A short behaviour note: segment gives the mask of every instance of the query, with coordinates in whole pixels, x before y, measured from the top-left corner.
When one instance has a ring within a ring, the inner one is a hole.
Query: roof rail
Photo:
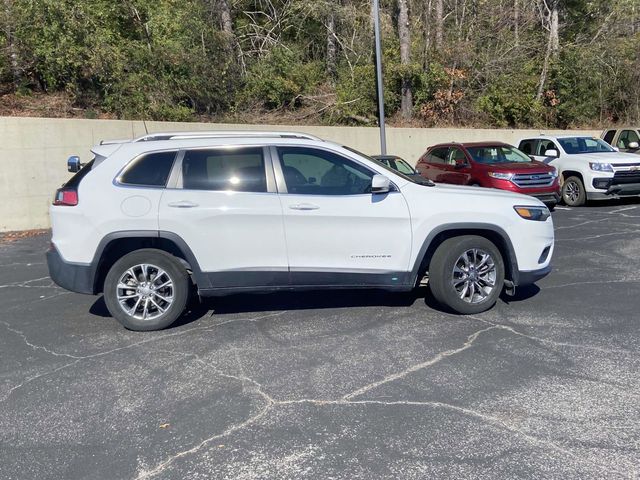
[[[322,141],[322,139],[313,135],[298,132],[278,131],[253,131],[247,130],[243,131],[221,130],[216,131],[164,132],[148,134],[133,140],[133,142],[139,142],[169,140],[202,139],[211,138],[244,137],[271,138],[295,138],[311,140]]]

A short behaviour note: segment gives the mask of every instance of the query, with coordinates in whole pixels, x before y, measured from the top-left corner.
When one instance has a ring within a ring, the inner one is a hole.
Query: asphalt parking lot
[[[49,281],[43,255],[48,243],[47,235],[0,243],[0,479],[119,478],[224,479],[520,478],[543,479],[638,478],[640,460],[640,201],[625,201],[571,210],[559,208],[554,214],[557,239],[553,273],[538,284],[498,303],[492,311],[473,317],[454,316],[437,310],[426,291],[405,295],[370,292],[332,292],[230,296],[198,306],[178,325],[162,332],[140,333],[126,331],[107,314],[101,298],[67,293]]]

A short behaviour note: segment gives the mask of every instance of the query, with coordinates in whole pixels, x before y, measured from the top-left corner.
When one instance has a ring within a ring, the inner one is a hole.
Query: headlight
[[[488,172],[489,176],[497,179],[506,180],[510,180],[514,177],[512,173],[492,172]]]
[[[611,164],[607,163],[591,162],[589,164],[591,170],[605,172],[613,172],[613,168],[612,168]]]
[[[549,218],[550,214],[549,210],[545,207],[535,206],[536,207],[528,206],[513,206],[514,209],[518,215],[524,219],[528,220],[539,221],[545,221]]]
[[[558,170],[554,168],[551,173],[552,178],[554,178],[554,179],[558,177]]]

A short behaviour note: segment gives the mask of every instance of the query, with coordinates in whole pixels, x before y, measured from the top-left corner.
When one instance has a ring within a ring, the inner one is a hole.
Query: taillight
[[[62,206],[76,206],[78,203],[78,194],[76,190],[66,189],[62,188],[57,190],[54,198],[53,205]]]

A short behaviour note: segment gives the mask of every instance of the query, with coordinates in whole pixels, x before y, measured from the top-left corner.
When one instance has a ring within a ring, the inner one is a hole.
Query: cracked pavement
[[[68,293],[52,284],[42,259],[49,239],[44,235],[0,245],[0,479],[90,478],[95,479],[248,479],[493,478],[639,478],[640,462],[640,201],[623,201],[570,210],[560,208],[553,214],[557,232],[554,272],[535,287],[520,290],[515,298],[504,298],[489,312],[464,318],[439,311],[425,289],[410,295],[363,291],[237,295],[209,300],[193,309],[177,326],[161,332],[139,333],[126,331],[108,315],[101,298]]]

